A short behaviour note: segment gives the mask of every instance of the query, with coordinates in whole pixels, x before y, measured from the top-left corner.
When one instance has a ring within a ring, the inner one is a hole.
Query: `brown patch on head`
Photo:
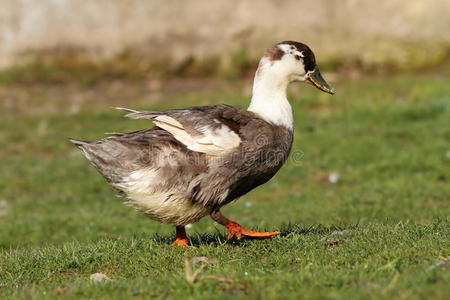
[[[280,60],[283,56],[285,54],[276,44],[268,49],[267,50],[264,55],[266,57],[271,61],[273,61]]]
[[[313,71],[316,66],[315,58],[314,54],[310,48],[305,44],[299,42],[293,41],[284,41],[277,44],[278,45],[286,44],[289,45],[291,50],[295,50],[300,52],[305,56],[303,57],[302,57],[304,65],[305,65],[305,71]],[[296,54],[295,58],[300,61],[301,57],[297,55]]]

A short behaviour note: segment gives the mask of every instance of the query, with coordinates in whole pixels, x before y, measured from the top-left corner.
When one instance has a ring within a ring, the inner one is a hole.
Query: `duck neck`
[[[253,93],[248,111],[251,111],[257,114],[266,121],[275,125],[284,126],[291,130],[293,129],[293,118],[292,109],[286,95],[289,82],[286,78],[277,74],[269,69],[270,65],[264,64],[260,64],[255,76],[253,87]]]

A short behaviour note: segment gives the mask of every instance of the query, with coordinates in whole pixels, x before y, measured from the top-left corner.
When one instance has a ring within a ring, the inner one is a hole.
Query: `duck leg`
[[[214,211],[209,214],[215,221],[222,225],[226,227],[228,231],[228,239],[235,237],[239,239],[243,237],[262,239],[267,239],[279,235],[280,232],[258,232],[246,229],[236,222],[229,219],[225,217],[218,211]]]
[[[188,244],[189,242],[189,240],[186,234],[185,227],[183,226],[176,226],[176,238],[174,242],[171,244],[174,246],[178,246],[182,247],[189,248]]]

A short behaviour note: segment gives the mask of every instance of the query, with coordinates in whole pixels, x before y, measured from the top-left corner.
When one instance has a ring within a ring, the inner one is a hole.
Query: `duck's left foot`
[[[170,245],[175,246],[187,248],[190,248],[189,244],[188,246],[189,240],[187,239],[178,239],[178,238]]]
[[[224,217],[219,211],[215,211],[210,214],[213,219],[220,224],[226,227],[229,233],[228,235],[228,239],[235,237],[240,239],[242,237],[258,239],[266,239],[274,237],[281,233],[276,231],[274,232],[258,232],[246,229],[236,222]]]
[[[189,240],[186,234],[185,227],[183,226],[176,226],[176,237],[175,241],[170,245],[175,246],[187,248],[191,247],[187,244],[189,244]]]

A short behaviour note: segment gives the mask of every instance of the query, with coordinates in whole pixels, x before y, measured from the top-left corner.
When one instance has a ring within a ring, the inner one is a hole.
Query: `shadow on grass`
[[[327,226],[320,224],[314,225],[309,227],[305,227],[294,223],[290,223],[277,230],[280,232],[280,237],[286,237],[296,235],[316,235],[325,236],[335,232],[339,232],[358,229],[358,224],[332,225]],[[208,233],[194,233],[189,236],[191,246],[198,247],[204,245],[220,246],[225,244],[234,246],[245,247],[249,245],[248,241],[255,240],[251,238],[235,239],[237,238],[228,239],[226,234],[222,231],[218,231],[212,234]],[[172,236],[156,234],[150,237],[154,241],[161,244],[170,244],[173,242],[175,235]],[[257,227],[252,230],[259,230]]]

